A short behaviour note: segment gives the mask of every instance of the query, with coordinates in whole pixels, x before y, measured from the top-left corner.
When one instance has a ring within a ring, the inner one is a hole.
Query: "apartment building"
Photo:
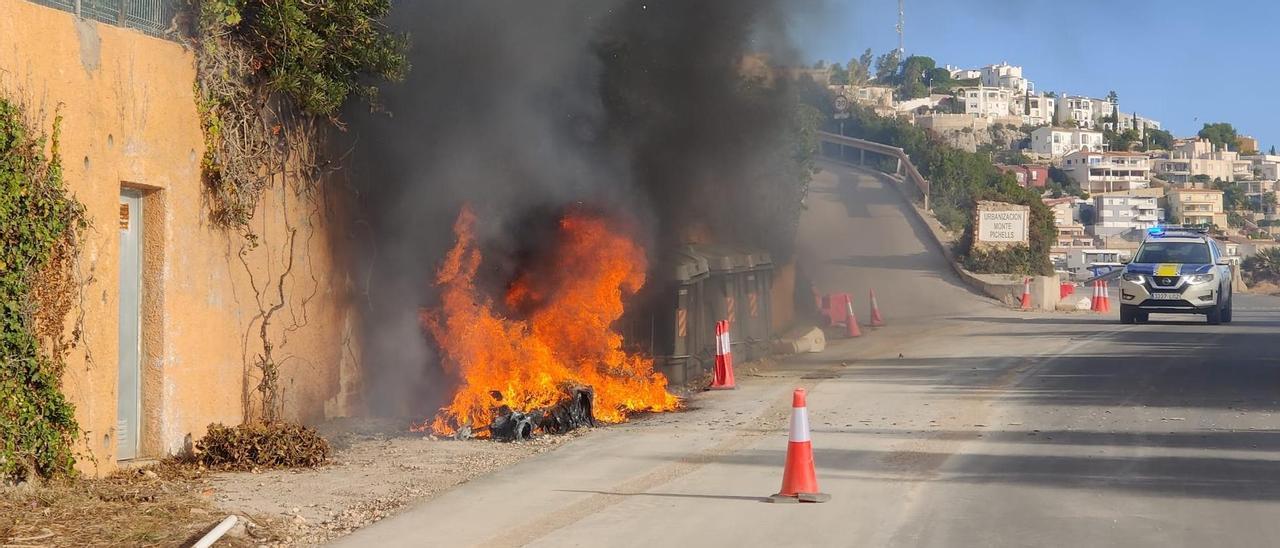
[[[1059,226],[1068,225],[1077,222],[1079,218],[1079,207],[1078,198],[1070,196],[1065,196],[1060,198],[1042,198],[1043,203],[1049,208],[1053,215],[1055,225]]]
[[[1094,124],[1092,127],[1103,128],[1113,114],[1123,115],[1122,111],[1118,111],[1118,105],[1107,99],[1089,98]]]
[[[1161,216],[1156,197],[1152,196],[1124,195],[1093,196],[1095,216],[1092,232],[1097,236],[1107,238],[1114,236],[1122,236],[1135,231],[1142,231],[1155,226],[1159,223]]]
[[[1259,154],[1255,155],[1242,156],[1241,159],[1245,160],[1250,162],[1253,175],[1255,179],[1270,181],[1280,180],[1280,155],[1273,155]]]
[[[950,65],[946,65],[944,68],[950,71],[950,75],[953,80],[980,80],[982,77],[982,70],[978,69],[964,69]]]
[[[1150,162],[1146,155],[1140,153],[1107,151],[1102,152],[1079,150],[1065,155],[1062,162],[1062,169],[1087,192],[1093,193],[1125,191],[1149,187],[1150,169]]]
[[[1119,118],[1119,131],[1121,132],[1132,129],[1137,131],[1142,135],[1146,130],[1157,129],[1162,129],[1162,123],[1156,120],[1132,113],[1127,115],[1122,112]]]
[[[1190,225],[1207,224],[1223,227],[1227,226],[1226,216],[1223,205],[1223,192],[1219,190],[1207,189],[1172,189],[1167,196],[1170,216],[1182,223]]]
[[[1011,106],[1013,102],[1013,94],[1010,89],[994,87],[980,86],[973,88],[961,89],[957,91],[957,96],[961,101],[965,114],[980,117],[997,117],[1008,116],[1012,113]]]
[[[1200,139],[1178,141],[1166,155],[1153,161],[1153,172],[1161,178],[1177,184],[1187,184],[1193,177],[1204,176],[1212,180],[1220,179],[1229,182],[1252,179],[1254,174],[1254,166],[1252,161],[1240,157],[1238,152],[1221,149],[1206,140]]]
[[[1023,77],[1023,67],[1010,65],[1006,62],[985,66],[980,71],[980,77],[983,86],[1010,89],[1015,91],[1019,94],[1026,94],[1034,91],[1034,85]]]
[[[1093,152],[1101,152],[1105,146],[1102,132],[1092,130],[1060,128],[1045,126],[1032,131],[1031,148],[1032,152],[1044,156],[1055,158],[1060,158],[1072,152],[1083,150]]]
[[[1068,96],[1064,95],[1057,99],[1055,107],[1055,123],[1059,125],[1089,129],[1095,128],[1095,104],[1093,99],[1081,96]]]
[[[1079,221],[1079,213],[1082,200],[1069,196],[1060,198],[1047,198],[1042,200],[1053,214],[1055,227],[1057,232],[1055,244],[1051,247],[1059,248],[1090,247],[1094,244],[1092,237],[1088,236],[1086,229]]]
[[[1018,96],[1021,108],[1020,113],[1023,118],[1023,123],[1027,125],[1040,126],[1053,124],[1057,98],[1040,94],[1026,94]]]
[[[1246,196],[1253,195],[1259,195],[1275,191],[1276,184],[1276,180],[1251,180],[1238,182],[1237,184],[1242,190]]]

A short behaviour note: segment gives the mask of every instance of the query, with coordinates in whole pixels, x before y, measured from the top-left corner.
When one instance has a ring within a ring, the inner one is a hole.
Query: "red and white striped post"
[[[708,387],[713,390],[736,389],[736,384],[733,369],[730,336],[729,332],[730,326],[727,320],[716,321],[715,327],[716,355],[712,386]]]

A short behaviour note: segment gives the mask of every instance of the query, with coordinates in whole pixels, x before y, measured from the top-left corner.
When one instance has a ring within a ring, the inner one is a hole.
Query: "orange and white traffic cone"
[[[769,502],[825,502],[830,500],[830,494],[820,493],[817,481],[808,421],[806,402],[806,391],[802,388],[797,388],[793,395],[793,406],[788,447],[781,490],[769,498]]]
[[[851,298],[846,301],[847,313],[846,325],[847,329],[847,336],[851,338],[860,337],[861,334],[857,319],[853,307]]]
[[[1093,293],[1090,307],[1091,311],[1100,313],[1104,311],[1102,280],[1095,280],[1093,283]]]
[[[713,381],[709,389],[717,390],[736,389],[736,384],[732,363],[731,344],[729,331],[730,327],[727,320],[716,321],[715,327],[716,341],[716,354]]]
[[[1020,300],[1020,310],[1029,310],[1032,308],[1031,303],[1031,277],[1024,278],[1024,290]]]
[[[1105,280],[1100,280],[1100,286],[1101,286],[1099,295],[1100,301],[1100,310],[1098,311],[1105,313],[1110,311],[1109,286],[1108,282]]]
[[[870,302],[871,306],[870,317],[870,325],[873,327],[880,327],[885,325],[880,313],[878,306],[878,304],[874,290],[870,290]]]

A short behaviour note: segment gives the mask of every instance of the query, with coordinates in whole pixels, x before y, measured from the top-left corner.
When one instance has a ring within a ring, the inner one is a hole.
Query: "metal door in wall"
[[[116,438],[117,442],[117,459],[122,460],[136,458],[139,446],[140,414],[140,373],[141,343],[140,334],[142,205],[141,194],[135,191],[125,190],[121,192],[120,205],[119,233],[120,237],[118,359],[119,376]]]

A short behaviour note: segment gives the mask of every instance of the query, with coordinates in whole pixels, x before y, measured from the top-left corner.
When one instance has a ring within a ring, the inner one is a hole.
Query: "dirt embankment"
[[[545,452],[590,431],[585,430],[518,443],[442,440],[408,431],[409,421],[345,420],[322,425],[319,430],[336,448],[330,463],[316,468],[217,473],[193,465],[168,462],[138,470],[124,470],[104,479],[81,479],[35,486],[0,487],[0,546],[185,546],[193,543],[228,515],[241,516],[240,524],[219,542],[219,546],[300,546],[320,544],[392,515],[406,505],[435,496],[455,486]]]

